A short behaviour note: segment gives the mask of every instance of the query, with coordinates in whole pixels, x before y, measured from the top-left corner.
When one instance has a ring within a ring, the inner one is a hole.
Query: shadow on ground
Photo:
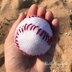
[[[0,68],[4,63],[4,55],[3,54],[4,53],[0,54]]]
[[[24,1],[23,1],[20,7],[20,9],[27,8],[28,8],[33,4],[38,4],[43,0],[26,0]]]

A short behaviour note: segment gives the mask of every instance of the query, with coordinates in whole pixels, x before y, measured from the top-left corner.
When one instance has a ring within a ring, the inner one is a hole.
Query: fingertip
[[[50,22],[52,21],[54,17],[52,12],[51,11],[47,11],[45,17],[46,20]]]
[[[27,17],[35,15],[36,17],[37,13],[38,7],[36,4],[35,4],[31,5],[31,6],[28,12],[26,17]]]
[[[41,7],[38,8],[37,16],[42,17],[40,18],[45,18],[46,8],[41,6]]]
[[[52,24],[53,27],[58,28],[59,26],[59,19],[55,18],[57,19],[53,19]]]
[[[39,7],[35,4],[32,4],[31,7]]]
[[[22,11],[19,15],[19,16],[17,20],[21,22],[25,17],[25,13],[23,12]]]

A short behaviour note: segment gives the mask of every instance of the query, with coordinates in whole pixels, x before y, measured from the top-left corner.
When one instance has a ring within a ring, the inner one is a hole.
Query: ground
[[[51,10],[53,12],[54,16],[59,18],[60,22],[60,25],[59,36],[57,40],[57,44],[56,45],[54,54],[51,66],[51,71],[49,72],[72,72],[72,0],[0,0],[0,72],[5,72],[4,63],[4,46],[3,48],[4,41],[9,31],[9,30],[14,22],[17,18],[20,12],[24,11],[27,12],[30,6],[34,3],[38,4],[38,5],[46,7],[47,10]]]

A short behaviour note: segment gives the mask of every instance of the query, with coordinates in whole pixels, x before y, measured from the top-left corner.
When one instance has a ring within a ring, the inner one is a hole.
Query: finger
[[[36,4],[33,4],[30,8],[28,12],[27,17],[32,16],[36,16],[37,15],[37,11],[38,7]]]
[[[54,17],[52,12],[51,11],[47,11],[49,12],[46,12],[45,18],[48,22],[52,23],[50,22],[52,21]]]
[[[59,26],[59,20],[57,19],[53,19],[52,24],[52,25],[54,28],[58,28]]]
[[[16,21],[13,25],[9,33],[9,34],[13,34],[15,31],[19,23],[25,18],[25,14],[23,13],[21,13]]]
[[[37,16],[42,17],[40,18],[45,18],[46,9],[43,7],[39,7],[38,9]]]

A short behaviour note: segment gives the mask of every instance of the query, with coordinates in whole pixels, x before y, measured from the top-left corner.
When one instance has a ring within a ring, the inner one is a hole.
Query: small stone
[[[58,72],[55,70],[53,70],[53,72]]]
[[[37,1],[39,0],[34,0],[35,3],[39,2]]]
[[[68,33],[65,33],[66,36]]]

